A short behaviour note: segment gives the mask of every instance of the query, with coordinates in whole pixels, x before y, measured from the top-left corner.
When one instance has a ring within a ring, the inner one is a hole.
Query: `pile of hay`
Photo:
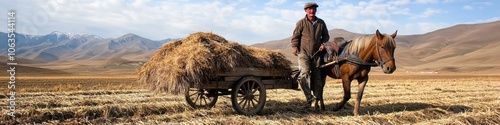
[[[137,82],[150,85],[152,90],[156,92],[165,92],[175,94],[182,94],[188,89],[190,85],[209,83],[209,79],[215,77],[216,73],[226,72],[238,67],[247,68],[264,68],[286,70],[291,70],[290,66],[291,62],[285,58],[285,56],[278,52],[242,45],[234,42],[229,42],[224,38],[213,33],[197,32],[190,35],[184,39],[171,42],[163,45],[147,63],[139,69]]]

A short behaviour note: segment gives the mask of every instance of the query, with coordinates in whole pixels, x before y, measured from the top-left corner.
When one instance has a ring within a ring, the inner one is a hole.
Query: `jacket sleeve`
[[[302,28],[303,30],[301,23],[301,21],[298,21],[296,24],[296,26],[293,32],[292,39],[291,38],[291,43],[292,47],[299,47],[300,45],[302,33]]]
[[[323,43],[328,42],[330,37],[328,31],[326,24],[326,23],[323,22],[325,21],[322,21],[323,23],[324,24],[322,30],[323,28],[322,33],[321,42]]]

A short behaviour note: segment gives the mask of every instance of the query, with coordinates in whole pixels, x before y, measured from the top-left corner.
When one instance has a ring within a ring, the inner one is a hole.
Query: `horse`
[[[385,74],[392,74],[396,69],[396,65],[394,55],[396,44],[394,39],[397,35],[397,31],[392,34],[393,35],[382,34],[376,29],[376,33],[372,35],[367,35],[356,38],[350,43],[346,45],[344,54],[351,57],[339,62],[340,67],[337,69],[341,69],[336,76],[336,68],[332,65],[321,68],[321,75],[322,85],[313,87],[318,92],[315,92],[317,98],[316,104],[316,108],[318,108],[318,100],[321,104],[321,109],[325,110],[323,99],[323,90],[327,76],[334,78],[338,78],[339,75],[342,80],[343,90],[344,93],[343,98],[333,110],[336,111],[340,110],[351,97],[351,83],[354,79],[358,81],[358,91],[354,109],[353,112],[354,115],[359,115],[359,109],[361,100],[363,95],[364,89],[368,81],[369,77],[368,73],[370,72],[372,66],[380,66]]]

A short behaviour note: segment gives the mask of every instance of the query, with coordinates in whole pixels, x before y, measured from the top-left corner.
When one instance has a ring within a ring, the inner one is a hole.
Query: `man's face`
[[[317,10],[317,7],[308,7],[310,8],[306,8],[305,11],[308,17],[314,17]]]

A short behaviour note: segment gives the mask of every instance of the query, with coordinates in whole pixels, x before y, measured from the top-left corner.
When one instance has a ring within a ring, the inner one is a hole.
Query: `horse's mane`
[[[369,46],[373,38],[377,36],[373,35],[366,35],[354,39],[350,44],[347,49],[347,53],[349,54],[353,54],[357,55],[360,50],[364,48]],[[392,47],[396,47],[395,41],[394,41],[392,37],[386,34],[383,34],[384,38],[383,37],[383,41],[388,41],[387,45]]]

